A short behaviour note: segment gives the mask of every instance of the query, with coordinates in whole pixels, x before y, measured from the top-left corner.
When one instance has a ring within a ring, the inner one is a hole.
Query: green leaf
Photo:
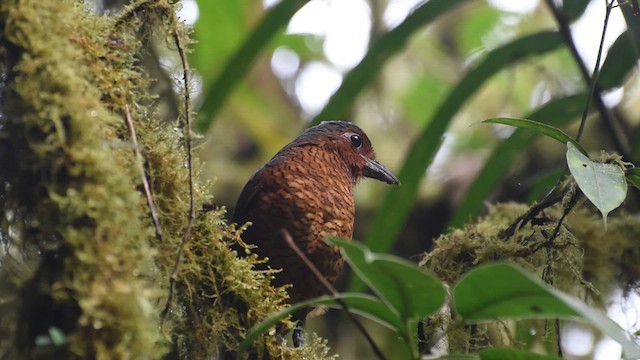
[[[635,51],[629,29],[618,37],[609,49],[606,57],[598,76],[598,84],[602,90],[607,90],[613,88],[622,86],[627,77],[634,68],[638,60],[639,53]]]
[[[206,83],[221,70],[225,60],[234,52],[246,36],[248,31],[246,24],[246,20],[248,9],[247,0],[228,1],[212,0],[198,0],[198,6],[199,12],[198,21],[194,24],[193,35],[196,41],[191,47],[195,50],[188,54],[190,65],[196,69]]]
[[[543,54],[562,47],[563,41],[557,32],[547,31],[525,36],[503,46],[493,50],[455,86],[428,121],[428,125],[422,132],[411,146],[398,176],[403,186],[389,188],[380,209],[376,214],[374,221],[367,234],[366,243],[372,251],[383,252],[389,249],[398,235],[416,199],[419,185],[428,167],[440,146],[443,135],[455,115],[469,98],[479,90],[486,80],[495,74],[520,60],[530,56]],[[352,283],[350,289],[361,289],[361,284]]]
[[[308,126],[314,126],[325,120],[344,119],[359,93],[371,82],[375,79],[386,61],[393,55],[401,51],[412,35],[441,15],[469,0],[432,0],[422,4],[413,10],[400,25],[379,37],[376,41],[372,43],[367,53],[358,65],[345,75],[341,85],[321,112],[311,122]]]
[[[581,315],[552,294],[548,286],[544,284],[527,272],[507,263],[496,263],[479,267],[471,271],[463,277],[453,289],[453,295],[456,312],[468,321],[483,321],[501,318],[531,318],[554,317],[570,317],[577,318]]]
[[[591,0],[572,0],[570,1],[566,1],[562,3],[562,11],[565,15],[569,21],[573,21],[579,18],[583,14]]]
[[[571,142],[578,150],[584,154],[587,154],[578,143],[571,137],[559,129],[541,122],[526,119],[508,118],[493,118],[484,120],[480,123],[491,123],[502,124],[532,130],[548,136],[564,144]]]
[[[628,30],[627,29],[628,37],[628,41],[626,45],[627,49],[633,52],[633,57],[637,59],[640,58],[640,16],[636,16],[632,8],[629,3],[627,3],[619,7],[624,17]],[[635,131],[632,137],[632,147],[631,151],[632,159],[636,159],[640,158],[640,131]],[[615,67],[615,62],[613,57],[611,57],[611,67]],[[602,71],[604,71],[604,67],[608,61],[604,62]],[[607,60],[610,58],[607,55]],[[624,44],[620,45],[624,47]]]
[[[501,318],[548,318],[546,317],[581,319],[589,322],[603,333],[622,345],[625,358],[640,358],[640,347],[631,340],[628,334],[613,321],[605,315],[574,298],[546,284],[529,272],[511,264],[505,263],[494,263],[481,266],[471,271],[463,277],[453,289],[453,298],[456,311],[468,321],[477,322]]]
[[[351,293],[341,293],[341,298],[347,305],[350,312],[369,318],[397,332],[401,330],[404,326],[399,317],[385,304],[377,298],[367,294]],[[342,306],[336,301],[323,304],[328,307],[336,309],[342,309]]]
[[[296,0],[284,0],[270,9],[259,24],[255,27],[249,36],[240,46],[219,73],[217,79],[203,90],[204,97],[196,123],[196,129],[201,132],[205,132],[210,126],[216,115],[235,86],[241,81],[258,54],[269,42],[275,36],[279,30],[285,26],[298,9],[302,7],[305,2]]]
[[[334,239],[327,239],[329,243],[340,247],[347,261],[356,273],[380,298],[386,304],[406,323],[408,320],[423,318],[439,309],[444,302],[446,294],[441,282],[418,266],[403,259],[385,254],[375,254],[371,252],[363,245],[357,242]]]
[[[501,24],[504,13],[487,4],[488,5],[476,7],[474,11],[463,14],[464,18],[458,24],[455,29],[455,33],[456,38],[454,44],[456,44],[460,54],[469,54],[485,47],[486,42],[486,38],[491,36],[491,31]]]
[[[629,4],[628,4],[619,7],[624,17],[627,27],[629,30],[630,39],[628,46],[632,48],[636,58],[640,58],[640,17],[636,16],[632,8]]]
[[[624,171],[618,166],[613,164],[597,163],[591,161],[587,156],[582,153],[569,141],[566,146],[568,148],[566,156],[569,169],[579,187],[588,199],[599,209],[602,214],[606,230],[607,218],[607,214],[622,204],[626,196],[627,188]]]
[[[421,128],[425,125],[425,121],[429,119],[426,116],[433,114],[439,102],[443,99],[446,94],[447,84],[436,76],[424,74],[414,79],[407,88],[402,96],[403,112],[405,117],[417,126]],[[426,102],[423,100],[430,97],[432,101]]]
[[[626,179],[633,185],[637,188],[640,189],[640,168],[639,168],[633,167],[635,168],[630,168],[625,171],[626,175]]]
[[[376,298],[369,295],[350,293],[344,293],[339,296],[348,305],[349,311],[372,319],[396,331],[402,330],[404,325],[397,316],[385,305]],[[249,330],[239,347],[238,354],[238,358],[242,358],[242,354],[246,352],[254,341],[259,337],[288,316],[303,308],[314,306],[324,305],[333,308],[341,309],[342,307],[333,296],[324,296],[294,304],[280,311],[273,314]]]
[[[512,360],[562,360],[558,357],[554,356],[537,354],[529,351],[520,349],[512,348],[492,348],[484,350],[479,354],[481,360],[503,360],[507,359]]]
[[[507,139],[498,144],[492,152],[482,169],[467,191],[462,201],[457,207],[447,227],[459,228],[470,219],[476,216],[482,208],[485,200],[494,189],[504,175],[511,164],[522,155],[525,150],[538,134],[528,130],[519,128]],[[549,101],[537,109],[526,117],[534,120],[546,122],[550,125],[563,126],[581,115],[585,105],[587,94],[582,93]]]

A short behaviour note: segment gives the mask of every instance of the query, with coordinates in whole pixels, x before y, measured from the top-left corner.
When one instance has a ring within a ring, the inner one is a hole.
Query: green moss
[[[239,259],[228,244],[239,240],[240,232],[224,221],[224,210],[202,211],[202,204],[211,202],[206,184],[193,184],[197,215],[178,268],[173,299],[167,319],[161,323],[160,315],[169,295],[169,280],[188,220],[190,194],[183,135],[157,119],[153,98],[147,93],[152,80],[141,64],[143,42],[151,42],[175,52],[174,33],[186,44],[190,41],[176,19],[172,5],[165,1],[137,1],[115,17],[99,16],[90,12],[83,1],[8,1],[0,2],[0,70],[3,76],[0,130],[0,202],[1,214],[0,240],[2,244],[0,294],[0,312],[18,309],[18,315],[3,316],[0,322],[0,356],[39,358],[153,359],[165,356],[198,359],[236,349],[248,328],[284,306],[285,290],[270,287],[271,273],[252,270],[255,258]],[[253,358],[329,358],[324,341],[316,339],[300,349],[285,348],[272,331],[253,346]],[[141,192],[142,180],[131,140],[125,124],[124,108],[130,106],[162,230],[163,237],[156,237],[148,205]],[[197,179],[200,164],[193,163]],[[184,128],[181,118],[176,126]]]

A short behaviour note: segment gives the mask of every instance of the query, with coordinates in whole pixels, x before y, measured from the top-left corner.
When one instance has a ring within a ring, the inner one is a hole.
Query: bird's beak
[[[383,165],[377,161],[363,156],[366,161],[363,174],[366,177],[376,179],[384,182],[390,184],[398,185],[400,182],[392,172]]]

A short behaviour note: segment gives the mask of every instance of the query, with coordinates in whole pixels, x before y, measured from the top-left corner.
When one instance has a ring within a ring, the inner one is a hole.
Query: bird
[[[363,130],[353,123],[341,121],[325,121],[307,129],[293,141],[285,146],[263,166],[254,173],[241,191],[234,210],[232,221],[238,224],[252,223],[242,234],[242,242],[251,245],[253,251],[261,258],[267,259],[268,267],[282,270],[274,274],[272,285],[277,287],[290,285],[286,290],[291,304],[327,294],[329,292],[308,266],[287,243],[283,234],[288,233],[299,248],[329,283],[334,284],[342,269],[344,261],[338,248],[325,242],[326,236],[350,240],[353,235],[355,207],[353,187],[364,177],[396,185],[400,183],[396,176],[376,159],[371,142]],[[297,323],[292,337],[295,348],[305,340],[302,331],[307,315],[313,309],[307,308],[292,314],[292,320]]]

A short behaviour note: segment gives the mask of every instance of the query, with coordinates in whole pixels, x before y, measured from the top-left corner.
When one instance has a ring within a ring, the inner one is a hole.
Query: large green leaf
[[[457,283],[453,290],[453,300],[456,311],[467,321],[477,322],[503,318],[567,318],[588,321],[602,332],[621,344],[626,358],[640,358],[640,347],[632,341],[627,333],[608,317],[578,300],[546,284],[529,272],[508,263],[494,263],[481,266],[469,272]]]
[[[452,91],[427,123],[429,124],[412,145],[399,173],[402,186],[392,188],[387,192],[380,210],[376,215],[372,226],[367,234],[366,243],[373,251],[382,252],[387,251],[393,243],[398,234],[416,199],[418,186],[441,143],[442,137],[453,117],[467,100],[481,87],[484,82],[496,73],[525,58],[550,52],[562,46],[562,40],[557,32],[547,31],[522,37],[489,52],[484,60],[468,73]],[[353,285],[353,289],[362,285]]]
[[[449,223],[449,227],[460,227],[471,218],[477,216],[482,207],[485,200],[494,189],[509,167],[523,152],[537,135],[537,133],[526,129],[517,129],[509,138],[498,144],[489,157],[478,175],[467,191],[461,202],[457,207]],[[550,125],[559,126],[565,125],[581,115],[586,102],[587,94],[581,93],[549,101],[526,117],[538,121],[543,121]]]
[[[507,263],[497,263],[479,267],[471,271],[463,277],[453,289],[453,295],[456,312],[468,321],[483,321],[501,318],[531,318],[554,317],[579,318],[580,314],[555,296],[549,287],[544,284],[527,272]]]
[[[235,86],[241,81],[258,54],[269,42],[288,22],[298,9],[304,5],[305,1],[295,0],[282,0],[280,3],[271,8],[260,22],[228,61],[214,82],[205,87],[203,100],[196,123],[196,129],[201,132],[206,132],[216,115]]]
[[[335,239],[329,239],[329,243],[340,247],[347,261],[356,273],[405,323],[409,320],[423,318],[434,312],[443,305],[445,297],[445,291],[441,282],[418,266],[403,259],[391,255],[371,253],[363,244],[352,241],[346,241]]]
[[[386,61],[393,55],[402,50],[410,37],[420,29],[450,10],[468,0],[431,0],[419,6],[407,16],[403,22],[393,29],[379,37],[376,41],[372,43],[367,53],[358,65],[345,75],[341,85],[321,112],[315,116],[309,126],[314,126],[325,120],[344,119],[358,95],[368,84],[374,80]]]
[[[589,158],[577,149],[572,142],[568,142],[566,156],[568,167],[576,182],[586,197],[599,209],[602,214],[606,230],[607,218],[607,214],[611,211],[620,206],[626,197],[627,189],[624,170],[614,164],[592,162]]]

